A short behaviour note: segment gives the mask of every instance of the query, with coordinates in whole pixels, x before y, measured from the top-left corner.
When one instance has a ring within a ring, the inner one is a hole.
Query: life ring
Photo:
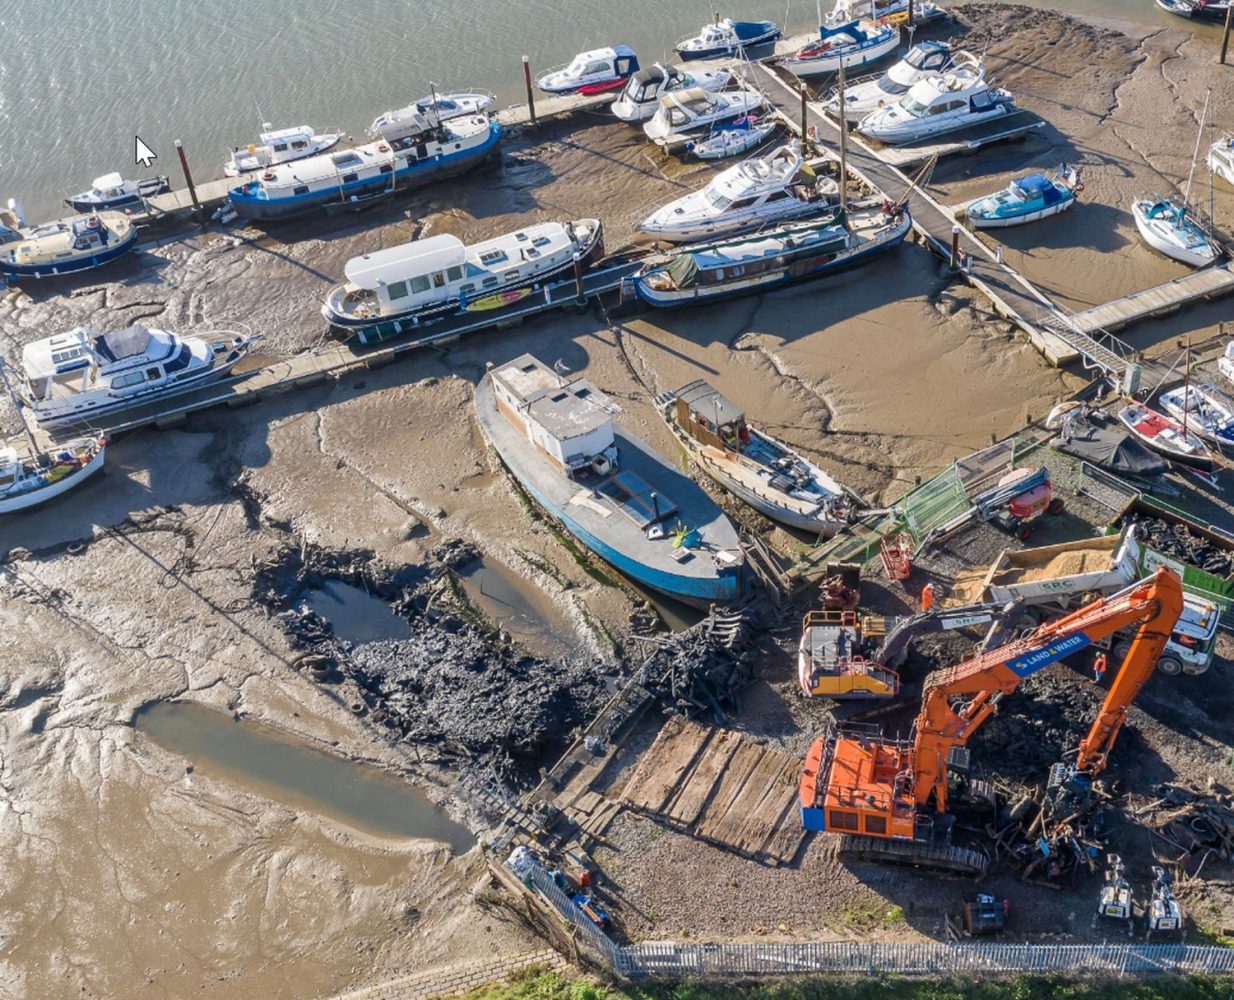
[[[95,229],[99,228],[100,222],[98,215],[90,215],[87,220],[87,227],[91,229]]]
[[[271,170],[267,170],[262,174],[262,179],[266,181],[272,181],[277,178],[277,174]]]
[[[377,151],[385,153],[390,151],[389,146],[384,143],[377,145]]]

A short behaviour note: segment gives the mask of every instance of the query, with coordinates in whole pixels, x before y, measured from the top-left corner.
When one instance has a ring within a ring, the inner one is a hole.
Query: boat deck
[[[592,478],[587,485],[568,478],[535,450],[534,446],[498,411],[491,379],[485,377],[476,388],[475,407],[482,431],[514,475],[554,516],[570,522],[571,529],[583,533],[584,542],[622,569],[614,555],[634,568],[676,579],[703,583],[717,579],[717,553],[739,553],[740,542],[735,528],[714,501],[694,482],[618,425],[614,427],[619,456],[619,467],[613,476]],[[673,548],[671,530],[678,521],[701,532],[704,548],[692,551],[683,559],[676,558],[682,550]],[[670,504],[676,512],[664,518],[665,537],[652,540],[644,530],[653,506],[662,511]],[[613,550],[612,554],[603,553],[602,546]]]

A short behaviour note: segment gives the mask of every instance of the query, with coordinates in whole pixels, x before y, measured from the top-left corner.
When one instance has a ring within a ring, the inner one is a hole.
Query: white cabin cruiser
[[[835,179],[819,176],[806,164],[798,141],[794,140],[762,157],[753,157],[718,174],[703,188],[665,205],[641,223],[640,230],[673,243],[702,240],[817,214],[830,208],[839,192]]]
[[[865,15],[876,21],[886,21],[893,24],[905,24],[908,20],[910,0],[858,0],[836,0],[835,6],[823,19],[824,24],[831,26]],[[917,0],[913,5],[913,21],[916,26],[942,17],[945,11],[936,4],[927,0]]]
[[[1198,268],[1214,263],[1222,255],[1220,245],[1209,237],[1198,223],[1187,215],[1186,204],[1154,195],[1137,197],[1132,204],[1132,212],[1138,231],[1151,247],[1164,255],[1187,265]]]
[[[0,515],[32,508],[63,494],[79,485],[103,467],[107,439],[99,437],[89,437],[60,443],[49,453],[23,457],[12,447],[0,447]]]
[[[891,53],[899,44],[900,28],[862,18],[833,26],[821,25],[819,38],[779,62],[784,68],[799,78],[804,78],[837,72],[842,64],[846,70],[854,69],[876,61]]]
[[[577,92],[584,95],[598,94],[619,88],[639,67],[637,55],[628,45],[620,45],[580,53],[566,66],[549,72],[538,80],[537,85],[542,91],[551,94],[569,94]]]
[[[169,191],[170,185],[167,176],[159,176],[134,180],[126,180],[118,173],[110,173],[94,179],[90,190],[73,195],[66,199],[66,203],[76,211],[85,213],[108,210],[140,209],[146,198]]]
[[[84,327],[27,344],[22,354],[22,400],[44,430],[90,423],[125,409],[195,389],[223,377],[250,352],[254,337],[228,332],[212,342],[193,337],[183,338],[170,332],[135,324],[124,329],[103,334]]]
[[[366,131],[369,138],[395,141],[425,132],[444,121],[465,116],[482,114],[494,103],[494,96],[483,93],[460,93],[444,95],[432,94],[405,107],[384,113],[376,118]]]
[[[615,116],[628,123],[637,123],[652,117],[659,107],[661,98],[670,93],[696,88],[709,92],[719,92],[732,81],[732,73],[726,70],[705,70],[694,72],[687,72],[676,67],[657,63],[638,71],[629,79],[617,100],[610,106]]]
[[[659,110],[643,127],[647,137],[670,153],[679,151],[695,138],[697,133],[708,131],[713,126],[749,115],[762,109],[766,102],[762,94],[742,90],[720,93],[712,93],[697,87],[668,94],[661,98]]]
[[[932,74],[913,85],[898,102],[869,113],[858,123],[857,130],[872,138],[891,145],[906,143],[1006,116],[1013,107],[1010,94],[1003,90],[991,89],[985,79],[983,65],[976,58],[969,56],[944,73]]]
[[[272,166],[290,162],[326,152],[339,143],[344,136],[342,132],[330,132],[319,134],[311,127],[304,125],[274,130],[269,123],[263,123],[258,143],[236,148],[223,168],[226,176],[237,177],[245,173],[267,169]]]
[[[898,101],[915,84],[931,74],[943,72],[951,68],[958,59],[973,58],[968,52],[958,52],[953,55],[948,43],[927,39],[912,46],[902,59],[877,78],[850,85],[845,90],[844,118],[855,122],[873,111]],[[832,114],[838,116],[840,111],[838,90],[832,90],[824,104]]]
[[[1227,134],[1211,145],[1207,158],[1207,163],[1210,171],[1230,184],[1234,186],[1234,134]]]

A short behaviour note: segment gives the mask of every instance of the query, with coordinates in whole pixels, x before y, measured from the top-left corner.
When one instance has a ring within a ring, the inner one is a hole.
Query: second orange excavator
[[[960,664],[931,672],[925,680],[922,705],[911,742],[853,735],[830,735],[815,741],[807,756],[800,787],[802,821],[807,829],[843,835],[842,855],[980,877],[989,863],[984,851],[951,843],[954,819],[949,810],[953,797],[992,801],[992,788],[967,777],[967,740],[995,712],[998,702],[1032,674],[1118,630],[1136,627],[1130,648],[1087,735],[1080,743],[1074,763],[1055,765],[1050,784],[1077,790],[1102,771],[1129,707],[1152,671],[1184,607],[1181,580],[1172,570],[1162,567],[1151,577],[1038,628],[1023,637]]]

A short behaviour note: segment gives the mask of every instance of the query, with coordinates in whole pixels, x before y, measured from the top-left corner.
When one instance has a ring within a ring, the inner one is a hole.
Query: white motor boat
[[[1234,185],[1234,134],[1227,134],[1211,145],[1207,158],[1207,165],[1213,174],[1223,179],[1229,184]]]
[[[22,399],[42,428],[49,429],[91,423],[122,410],[194,389],[223,377],[250,352],[254,337],[230,332],[215,334],[219,339],[182,338],[170,332],[137,324],[104,335],[83,327],[24,345],[22,360]]]
[[[1132,213],[1138,230],[1148,244],[1162,254],[1187,265],[1198,268],[1214,263],[1222,255],[1219,245],[1209,238],[1201,226],[1187,215],[1185,204],[1154,195],[1137,197],[1132,204]]]
[[[258,143],[236,148],[224,167],[225,175],[234,177],[327,152],[339,143],[344,136],[342,132],[330,132],[319,134],[312,128],[304,125],[274,130],[269,123],[263,123]]]
[[[543,92],[560,95],[578,93],[586,96],[620,88],[629,77],[639,69],[638,57],[628,45],[621,44],[578,54],[567,66],[549,72],[539,79],[537,85]]]
[[[662,97],[670,93],[696,88],[709,92],[719,92],[732,81],[732,73],[726,70],[706,70],[695,72],[687,72],[676,67],[657,63],[652,66],[638,71],[628,80],[619,97],[610,107],[616,117],[630,123],[638,123],[652,117],[658,109]]]
[[[750,115],[762,109],[766,102],[762,94],[743,90],[718,93],[711,93],[700,88],[691,88],[665,95],[656,114],[642,126],[648,138],[669,152],[675,152],[685,148],[688,143],[715,126]]]
[[[1218,359],[1218,368],[1223,377],[1229,382],[1234,383],[1234,341],[1231,341],[1227,346],[1222,357]]]
[[[1170,390],[1161,394],[1158,401],[1162,409],[1188,430],[1224,449],[1234,448],[1234,399],[1211,384],[1203,383],[1193,383]]]
[[[856,129],[865,135],[889,145],[911,142],[1005,116],[1014,107],[1009,92],[989,88],[981,61],[967,54],[965,59],[957,59],[952,68],[943,73],[931,74],[914,84],[898,102],[871,112],[859,121]]]
[[[951,67],[958,58],[973,58],[970,54],[962,52],[953,55],[948,44],[940,41],[926,40],[913,45],[903,58],[879,77],[846,86],[843,112],[846,119],[856,121],[873,111],[898,101],[913,85],[931,74],[943,72]],[[824,101],[826,108],[837,117],[840,111],[838,90],[833,90]]]
[[[778,121],[773,115],[767,115],[760,119],[748,116],[721,126],[706,137],[687,143],[686,151],[698,159],[708,160],[728,158],[748,152],[763,143],[778,128]]]
[[[169,191],[170,185],[167,176],[159,176],[134,180],[126,180],[118,173],[110,173],[94,179],[91,189],[71,196],[65,202],[76,211],[87,213],[107,210],[118,211],[140,209],[146,198]]]
[[[751,158],[718,174],[703,188],[665,205],[641,223],[640,229],[655,237],[676,243],[707,239],[810,216],[829,209],[838,195],[838,186],[834,179],[817,175],[805,162],[799,142],[795,140],[764,156]]]
[[[848,71],[876,61],[891,53],[899,45],[900,31],[898,26],[861,19],[832,26],[820,25],[820,38],[780,61],[781,66],[799,78],[805,78],[837,72],[842,64]]]
[[[425,132],[445,121],[470,115],[483,114],[494,102],[493,96],[485,93],[460,93],[445,95],[433,94],[402,108],[383,113],[376,118],[366,131],[370,138],[392,142]]]
[[[876,21],[885,21],[895,24],[906,24],[908,20],[910,1],[905,0],[855,0],[837,0],[834,7],[821,22],[828,25],[835,25],[865,15]],[[913,21],[916,26],[938,19],[946,13],[942,8],[928,0],[917,0],[913,5]]]
[[[88,437],[59,444],[49,453],[23,457],[12,447],[0,447],[0,515],[29,509],[42,504],[75,488],[103,467],[107,442],[103,437]]]

